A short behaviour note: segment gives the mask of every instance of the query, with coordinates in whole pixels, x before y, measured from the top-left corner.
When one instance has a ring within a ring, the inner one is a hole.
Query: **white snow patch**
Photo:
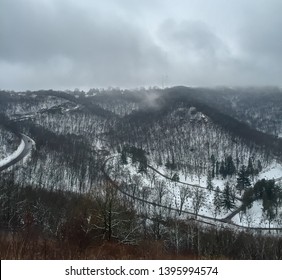
[[[234,222],[237,224],[248,227],[266,227],[266,223],[264,219],[263,218],[263,214],[262,210],[263,206],[262,205],[262,201],[254,201],[252,206],[249,210],[248,208],[245,213],[242,212],[236,215],[232,218],[233,222]]]
[[[21,142],[16,151],[15,151],[7,157],[1,160],[0,163],[0,167],[1,167],[7,164],[20,155],[24,149],[25,145],[24,141],[22,139]]]
[[[265,179],[269,180],[273,179],[277,179],[281,177],[282,177],[282,165],[276,162],[273,162],[272,164],[265,169],[261,171],[258,177],[258,179]]]

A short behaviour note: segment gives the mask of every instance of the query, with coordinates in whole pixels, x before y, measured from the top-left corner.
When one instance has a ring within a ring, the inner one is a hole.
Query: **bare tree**
[[[96,198],[98,206],[98,210],[96,214],[96,221],[98,218],[98,223],[95,224],[96,229],[100,229],[102,232],[103,238],[110,240],[113,238],[121,239],[124,241],[129,238],[129,237],[134,230],[135,226],[133,226],[136,220],[134,216],[135,214],[133,209],[128,209],[121,203],[120,198],[117,192],[117,188],[110,184],[105,184],[102,188],[101,193]]]
[[[187,199],[191,194],[191,192],[187,187],[183,186],[182,185],[179,189],[179,197],[175,197],[177,196],[174,194],[175,202],[176,208],[177,206],[179,217],[182,213],[183,209],[183,207]]]
[[[192,204],[193,210],[195,214],[196,217],[196,219],[201,208],[204,204],[206,200],[206,194],[203,189],[197,188],[196,187],[192,193]]]

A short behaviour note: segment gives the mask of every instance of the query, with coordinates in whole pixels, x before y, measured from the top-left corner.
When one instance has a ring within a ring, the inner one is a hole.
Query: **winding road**
[[[218,226],[216,222],[222,225],[226,225],[232,227],[236,229],[260,231],[281,231],[282,228],[278,227],[273,227],[269,228],[263,227],[255,227],[245,226],[234,223],[231,219],[236,215],[242,210],[242,205],[236,209],[226,217],[221,219],[203,215],[199,214],[197,215],[191,211],[182,210],[182,213],[187,214],[190,216],[189,220],[193,220],[203,224],[207,224],[211,226]],[[122,186],[112,179],[106,171],[106,167],[109,160],[115,157],[113,156],[108,158],[107,158],[102,166],[101,170],[105,177],[110,183],[113,186],[121,193],[128,197],[129,197],[137,201],[140,201],[147,204],[152,205],[155,207],[159,207],[167,209],[173,211],[179,212],[179,209],[173,208],[166,205],[159,204],[151,201],[146,200],[137,196],[130,194],[123,190]],[[159,172],[156,172],[168,179],[171,180],[171,178],[167,177]],[[151,168],[154,172],[158,170]],[[188,185],[197,186],[197,185],[188,184]]]
[[[21,140],[25,141],[24,142],[24,148],[20,154],[18,156],[7,163],[0,167],[0,172],[7,169],[20,161],[30,153],[32,149],[32,146],[34,142],[31,138],[24,134],[20,134],[21,136]]]

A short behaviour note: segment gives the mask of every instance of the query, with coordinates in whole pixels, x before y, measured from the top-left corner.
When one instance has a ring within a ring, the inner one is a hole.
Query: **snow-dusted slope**
[[[10,132],[6,129],[0,126],[0,161],[2,160],[12,153],[17,147],[20,143],[19,139],[12,133]]]
[[[1,167],[9,163],[20,155],[24,149],[25,145],[24,141],[22,139],[21,142],[17,149],[11,154],[1,160],[0,161],[0,167]]]

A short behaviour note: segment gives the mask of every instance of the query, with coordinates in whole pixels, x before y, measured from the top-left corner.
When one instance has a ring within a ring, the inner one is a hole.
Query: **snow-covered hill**
[[[101,170],[105,161],[114,156],[107,166],[110,167],[109,175],[131,195],[143,200],[136,207],[147,209],[147,214],[156,215],[156,204],[163,204],[167,207],[160,212],[165,217],[172,215],[182,219],[188,215],[204,216],[210,219],[225,219],[241,206],[245,190],[236,189],[238,175],[242,169],[247,169],[252,188],[260,179],[272,180],[282,177],[281,158],[281,144],[277,138],[259,131],[241,121],[244,116],[242,109],[238,109],[243,99],[233,92],[215,95],[214,91],[207,91],[200,89],[175,88],[162,91],[157,89],[128,91],[114,90],[84,94],[83,92],[56,92],[50,91],[0,94],[1,104],[0,109],[14,129],[27,134],[35,140],[36,146],[27,165],[14,170],[14,178],[20,185],[39,187],[50,189],[95,194],[105,182]],[[261,226],[265,220],[258,200],[240,216],[240,211],[229,220],[241,225]],[[14,133],[1,131],[0,135],[1,145],[0,155],[2,159],[15,151],[19,144],[13,139]],[[214,202],[221,199],[227,185],[234,198],[232,209],[219,209]],[[259,107],[256,113],[250,109],[251,115],[257,119],[264,119],[263,108]],[[247,215],[256,211],[256,217],[251,223]],[[272,222],[272,226],[279,225],[280,219]],[[211,182],[213,190],[206,189]],[[228,113],[228,106],[233,109]],[[269,119],[277,114],[270,114]],[[279,179],[275,184],[281,184]],[[216,96],[212,102],[212,95]]]

